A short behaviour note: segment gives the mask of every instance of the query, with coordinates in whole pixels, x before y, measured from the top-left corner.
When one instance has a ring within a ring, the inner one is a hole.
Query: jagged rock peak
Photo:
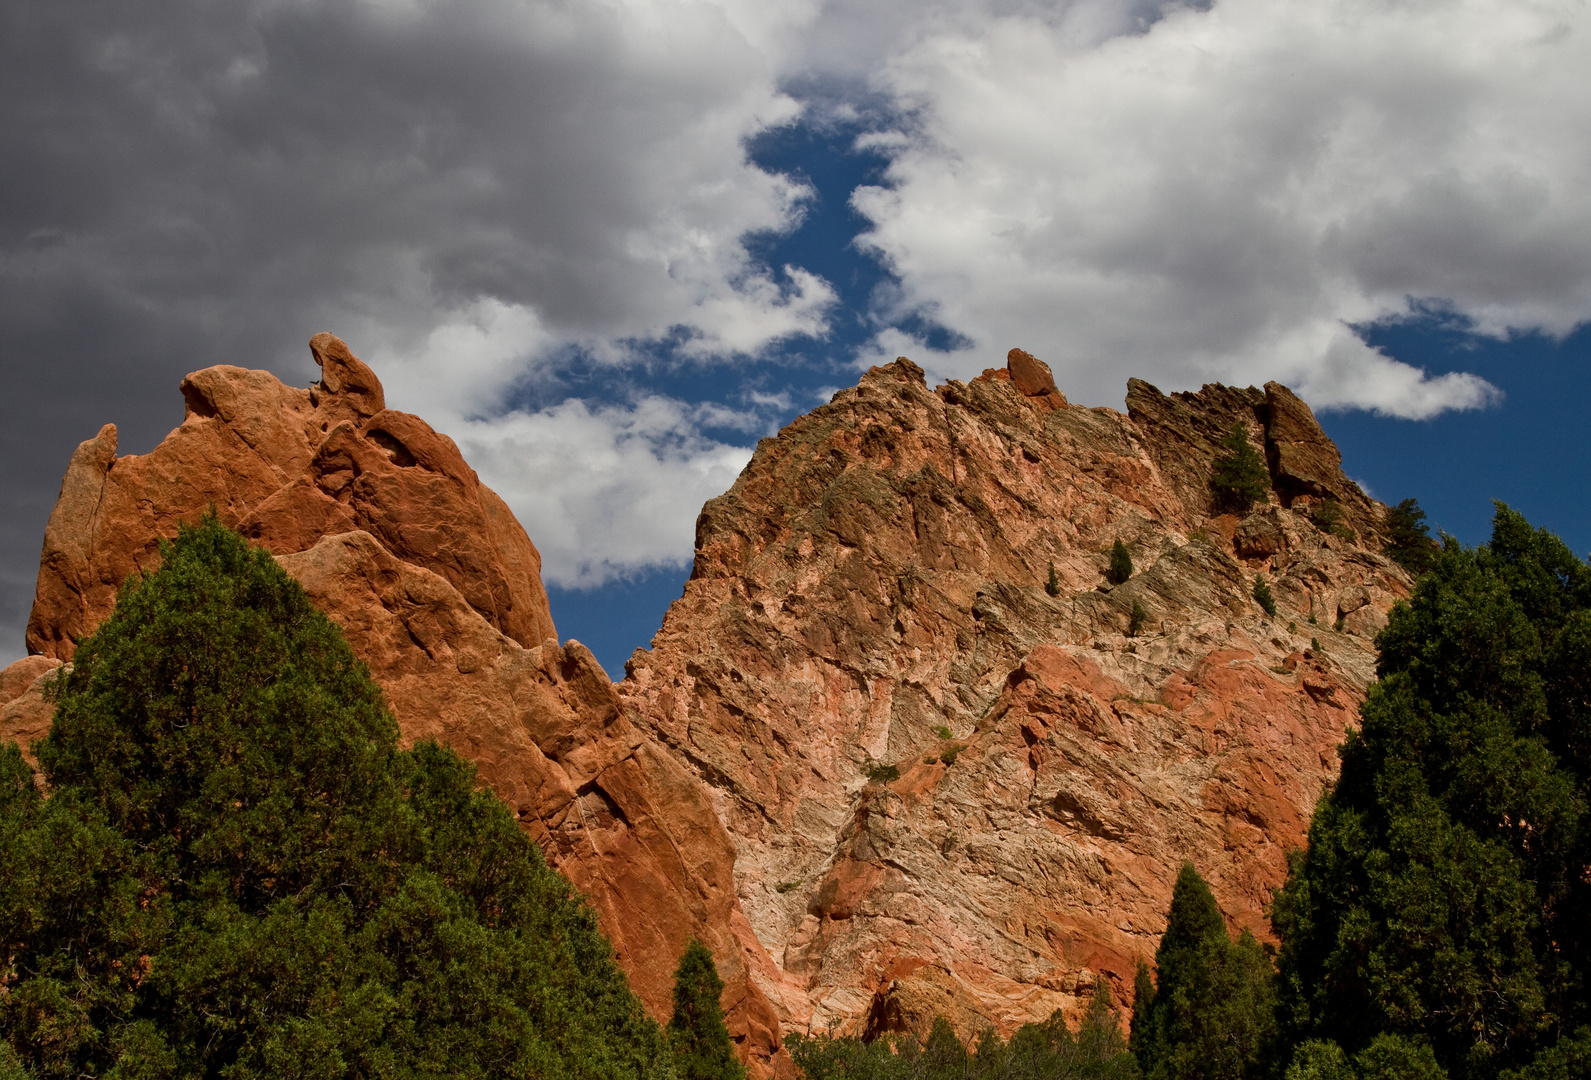
[[[650,647],[633,655],[619,691],[630,713],[704,780],[735,842],[738,898],[774,965],[757,976],[787,1025],[799,1030],[919,1028],[946,1012],[964,1035],[1079,1009],[1096,974],[1105,974],[1127,1000],[1136,961],[1152,957],[1178,867],[1193,858],[1233,922],[1266,933],[1263,911],[1335,765],[1335,749],[1374,670],[1373,636],[1410,581],[1376,549],[1380,509],[1348,480],[1306,406],[1282,386],[1165,395],[1140,380],[1129,384],[1128,413],[1069,405],[1039,361],[1015,349],[1004,367],[929,390],[917,365],[898,358],[761,443],[732,489],[702,510],[693,575]],[[1244,517],[1212,513],[1209,470],[1233,424],[1242,424],[1271,464],[1272,496]],[[1350,530],[1322,531],[1306,512],[1327,494],[1341,501]],[[1129,548],[1137,573],[1115,586],[1105,578],[1115,540]],[[1253,597],[1261,573],[1276,597],[1274,618]]]
[[[69,660],[77,642],[110,613],[120,581],[158,561],[158,542],[213,505],[223,521],[279,555],[306,550],[323,536],[360,528],[377,536],[397,555],[444,576],[495,627],[528,647],[556,635],[539,573],[540,555],[506,505],[470,469],[452,440],[411,414],[386,409],[380,379],[339,340],[324,332],[311,340],[311,351],[323,370],[321,383],[306,390],[286,386],[270,373],[223,365],[196,371],[182,381],[185,421],[148,455],[116,457],[116,428],[108,424],[75,452],[45,534],[39,582],[27,636],[29,651]]]

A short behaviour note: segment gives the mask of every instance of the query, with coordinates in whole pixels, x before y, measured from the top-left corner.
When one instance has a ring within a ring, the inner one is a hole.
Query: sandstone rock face
[[[1060,1008],[1074,1015],[1098,973],[1127,1001],[1136,961],[1153,956],[1180,863],[1191,859],[1210,882],[1231,922],[1268,934],[1262,912],[1336,764],[1335,751],[1375,670],[1371,638],[1411,581],[1377,549],[1382,509],[1348,480],[1308,408],[1282,386],[1167,395],[1134,380],[1127,413],[1070,406],[1036,359],[1014,350],[1007,368],[931,390],[910,360],[873,369],[854,387],[763,443],[731,491],[703,508],[692,577],[649,650],[637,650],[618,689],[628,711],[705,782],[736,846],[735,889],[772,966],[753,972],[789,1027],[808,1031],[918,1028],[943,1013],[966,1035],[990,1023],[1006,1030]],[[1210,516],[1209,469],[1233,424],[1242,424],[1270,461],[1274,494],[1245,519]],[[1316,530],[1304,511],[1327,495],[1341,502],[1354,542]],[[1118,537],[1129,546],[1138,573],[1119,587],[1105,584],[1109,548]],[[1269,578],[1279,612],[1269,618],[1251,595],[1256,573]],[[1053,566],[1060,595],[1044,588]]]
[[[539,555],[505,504],[478,480],[451,441],[414,416],[386,409],[380,382],[339,340],[325,333],[311,342],[323,379],[309,391],[287,387],[268,373],[216,366],[185,379],[186,420],[147,456],[117,458],[115,428],[107,427],[75,452],[46,533],[39,585],[28,633],[31,656],[0,672],[0,737],[27,743],[47,732],[51,708],[42,699],[43,680],[111,612],[121,581],[159,563],[158,542],[214,505],[222,520],[269,548],[343,630],[386,694],[407,744],[428,737],[447,743],[477,763],[483,780],[507,801],[556,866],[589,897],[638,995],[661,1021],[671,1013],[672,971],[692,935],[713,948],[726,986],[724,1001],[732,1036],[759,1075],[785,1067],[775,1013],[750,973],[772,967],[736,901],[732,845],[699,781],[628,717],[602,668],[579,643],[558,644],[539,575]]]
[[[305,550],[325,535],[361,529],[374,535],[398,557],[442,574],[496,628],[528,647],[556,635],[540,578],[540,555],[502,500],[478,481],[451,440],[412,415],[386,410],[379,380],[340,340],[322,333],[310,343],[324,379],[310,390],[287,387],[267,372],[220,366],[193,373],[181,384],[187,410],[184,422],[148,455],[116,457],[117,430],[110,424],[75,451],[46,530],[37,594],[27,633],[28,652],[69,660],[76,644],[111,612],[120,583],[135,572],[159,565],[158,542],[214,506],[222,521],[279,554]]]
[[[46,679],[62,662],[49,657],[27,656],[0,670],[0,743],[17,742],[25,759],[37,769],[37,760],[30,747],[32,743],[48,734],[54,709],[43,698]]]

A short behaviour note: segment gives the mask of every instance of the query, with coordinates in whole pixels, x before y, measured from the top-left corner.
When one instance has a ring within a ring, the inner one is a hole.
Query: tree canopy
[[[1469,551],[1450,541],[1436,552],[1410,603],[1396,607],[1380,641],[1379,677],[1361,709],[1362,727],[1343,746],[1341,777],[1313,816],[1308,845],[1275,901],[1274,924],[1281,939],[1281,1018],[1292,1043],[1336,1044],[1364,1075],[1448,1075],[1457,1080],[1584,1074],[1591,1066],[1591,1002],[1586,981],[1591,960],[1591,654],[1591,569],[1555,538],[1499,503],[1490,544]]]
[[[380,693],[333,625],[273,559],[209,518],[164,547],[160,570],[127,583],[111,618],[82,646],[54,687],[55,725],[37,749],[50,797],[42,798],[15,743],[0,747],[0,1033],[0,1070],[36,1077],[539,1077],[670,1077],[673,1069],[661,1029],[640,1009],[587,907],[492,794],[478,791],[473,767],[449,750],[428,742],[403,752]]]
[[[1075,1034],[1057,1009],[1045,1022],[1024,1024],[1005,1042],[992,1028],[980,1034],[971,1047],[962,1043],[946,1018],[936,1016],[925,1038],[920,1039],[910,1034],[887,1034],[868,1043],[857,1037],[787,1035],[786,1046],[808,1080],[1139,1080],[1139,1069],[1122,1036],[1120,1016],[1112,1003],[1109,987],[1102,978],[1095,982],[1086,1012]]]

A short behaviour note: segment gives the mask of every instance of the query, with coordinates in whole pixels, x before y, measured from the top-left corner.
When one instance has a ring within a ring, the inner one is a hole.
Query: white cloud
[[[695,521],[703,502],[726,491],[751,456],[750,449],[721,443],[698,434],[704,423],[724,424],[724,415],[703,416],[692,407],[664,397],[650,395],[633,404],[594,407],[575,399],[545,410],[463,423],[451,431],[469,461],[514,509],[543,556],[543,579],[564,587],[594,587],[645,566],[688,565],[693,550]]]
[[[1345,327],[1408,312],[1411,299],[1442,298],[1490,334],[1524,327],[1564,333],[1591,315],[1591,97],[1591,28],[1585,5],[1568,1],[1220,0],[1207,11],[1172,9],[1142,32],[1093,41],[1063,21],[1026,11],[958,24],[925,35],[891,60],[875,84],[912,110],[913,123],[896,132],[889,188],[864,189],[853,201],[874,225],[866,240],[901,275],[901,303],[922,306],[976,343],[963,357],[931,357],[943,374],[969,375],[1017,344],[1049,360],[1067,392],[1089,401],[1119,400],[1124,371],[1179,388],[1210,380],[1283,379],[1319,406],[1365,407],[1408,417],[1486,404],[1496,393],[1473,375],[1433,378],[1364,347]]]

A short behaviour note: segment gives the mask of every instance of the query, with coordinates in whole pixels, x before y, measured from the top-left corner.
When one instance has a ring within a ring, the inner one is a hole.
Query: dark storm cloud
[[[0,528],[0,625],[14,633],[31,595],[39,535],[71,448],[108,420],[120,426],[123,452],[146,450],[182,416],[175,384],[185,372],[219,361],[268,368],[300,384],[313,376],[303,342],[318,329],[366,328],[360,352],[399,348],[482,299],[526,307],[547,335],[568,341],[649,334],[678,321],[744,269],[738,238],[748,229],[780,226],[798,192],[744,165],[740,137],[785,111],[759,52],[716,8],[565,4],[217,3],[119,0],[99,3],[10,3],[0,13],[0,262],[0,344],[7,520]]]

